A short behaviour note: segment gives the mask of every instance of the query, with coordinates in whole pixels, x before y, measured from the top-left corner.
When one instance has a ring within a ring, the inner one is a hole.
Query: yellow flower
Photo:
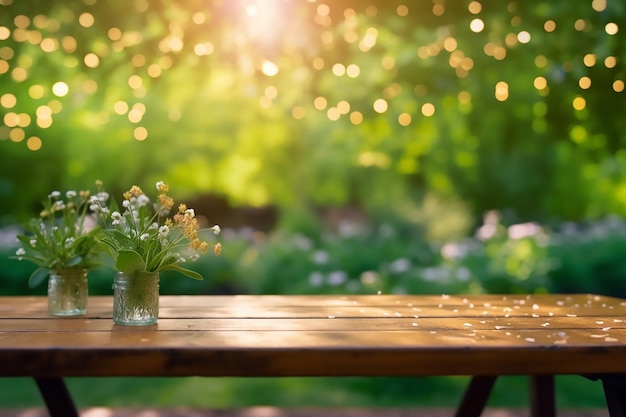
[[[160,181],[156,183],[156,185],[157,191],[161,193],[165,193],[169,192],[169,186],[162,181]]]
[[[206,242],[201,242],[200,247],[200,249],[203,255],[204,254],[207,252],[208,248],[208,243]]]
[[[124,193],[123,195],[126,200],[130,200],[131,197],[137,197],[143,194],[143,192],[139,186],[135,185],[133,185],[130,190]]]
[[[162,207],[168,209],[168,210],[172,208],[174,204],[174,200],[170,197],[164,193],[158,195],[158,198],[160,203]]]

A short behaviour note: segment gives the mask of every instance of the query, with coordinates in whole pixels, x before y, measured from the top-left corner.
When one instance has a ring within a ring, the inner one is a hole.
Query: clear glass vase
[[[69,268],[65,269],[51,270],[48,282],[48,310],[51,315],[60,316],[69,316],[82,315],[86,314],[88,295],[88,282],[87,280],[88,270],[81,268]]]
[[[133,274],[128,274],[121,272],[117,272],[114,279],[113,288],[114,292],[113,303],[113,320],[115,324],[130,326],[143,326],[153,324],[157,322],[159,310],[159,273],[138,272]]]

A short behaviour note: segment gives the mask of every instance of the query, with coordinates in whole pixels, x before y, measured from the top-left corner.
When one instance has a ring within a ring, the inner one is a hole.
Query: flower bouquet
[[[90,269],[99,265],[100,249],[98,242],[95,216],[90,210],[91,203],[96,200],[107,199],[106,195],[99,194],[94,196],[87,190],[77,192],[70,190],[63,195],[58,191],[53,191],[43,203],[43,208],[38,218],[34,218],[24,225],[26,233],[17,236],[21,244],[14,257],[20,260],[28,260],[39,266],[31,275],[28,282],[30,287],[35,287],[48,278],[48,295],[49,313],[56,315],[71,315],[84,314],[86,310],[88,292],[87,275]]]
[[[184,204],[179,205],[175,214],[170,215],[175,201],[168,195],[170,187],[160,180],[156,185],[157,195],[153,202],[136,184],[123,194],[122,207],[120,211],[114,201],[109,208],[103,205],[94,209],[100,213],[104,226],[98,235],[103,249],[113,261],[116,274],[113,286],[114,292],[114,307],[113,318],[116,323],[128,325],[145,325],[155,323],[158,316],[158,286],[159,274],[164,271],[175,271],[192,278],[202,280],[202,275],[181,265],[186,262],[196,260],[209,249],[209,243],[200,239],[200,225],[193,209],[189,208]],[[219,255],[222,247],[220,243],[215,243],[213,247],[214,254]],[[215,235],[220,234],[220,227],[216,225],[208,229]]]

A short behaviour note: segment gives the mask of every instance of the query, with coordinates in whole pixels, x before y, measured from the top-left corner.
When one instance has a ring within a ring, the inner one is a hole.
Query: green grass
[[[106,406],[115,407],[172,407],[229,408],[262,405],[288,407],[449,407],[459,402],[470,378],[464,377],[379,378],[208,378],[191,377],[187,378],[68,378],[66,381],[78,407]],[[600,383],[591,381],[579,376],[557,376],[556,381],[557,408],[600,408],[606,405]],[[0,408],[42,407],[43,403],[33,379],[27,378],[0,378]],[[496,407],[527,407],[529,402],[528,381],[526,377],[501,377],[497,381],[488,405]]]

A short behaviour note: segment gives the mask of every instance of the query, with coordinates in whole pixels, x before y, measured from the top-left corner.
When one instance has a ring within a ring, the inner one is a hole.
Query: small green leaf
[[[16,256],[15,254],[14,256],[9,256],[10,259],[16,259],[20,261],[24,260],[32,262],[39,266],[43,267],[47,266],[47,260],[43,258],[35,256],[23,255]]]
[[[49,275],[50,271],[48,268],[44,267],[39,267],[41,268],[38,268],[31,274],[29,278],[28,285],[31,289],[37,286],[43,282]]]
[[[83,261],[83,257],[81,256],[76,256],[67,261],[65,265],[68,267],[75,266],[79,264]]]
[[[117,255],[117,252],[116,247],[109,242],[103,239],[101,239],[97,242],[99,243],[99,247],[104,254],[108,257],[112,259],[116,259]]]
[[[30,241],[32,238],[32,236],[20,235],[18,235],[17,238],[24,246],[29,247],[31,246]]]
[[[173,264],[165,267],[161,270],[170,270],[175,271],[194,279],[199,280],[203,280],[203,276],[197,272],[180,266],[175,264]]]
[[[145,271],[146,266],[144,261],[140,254],[135,251],[131,250],[120,250],[118,253],[115,265],[115,267],[118,271],[126,273],[131,274],[137,271]]]

